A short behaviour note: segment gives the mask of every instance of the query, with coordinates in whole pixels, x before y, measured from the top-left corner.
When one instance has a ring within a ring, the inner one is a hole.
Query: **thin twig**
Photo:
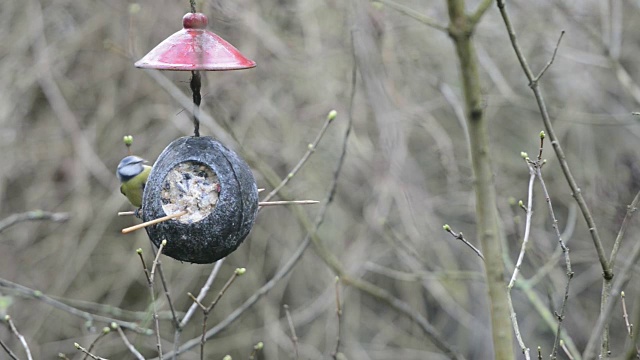
[[[0,233],[15,224],[26,221],[38,221],[47,220],[55,222],[63,222],[67,221],[70,217],[68,213],[62,213],[48,212],[39,210],[35,210],[22,213],[10,215],[4,219],[0,220]]]
[[[24,336],[18,332],[18,331],[10,316],[6,315],[4,319],[7,323],[9,327],[11,332],[18,338],[27,356],[28,360],[33,360],[30,349]]]
[[[259,351],[260,351],[264,348],[264,344],[263,342],[259,342],[255,344],[249,356],[249,360],[254,360]]]
[[[104,316],[93,314],[68,305],[50,297],[38,290],[34,290],[7,280],[0,278],[0,287],[13,290],[22,295],[32,299],[38,300],[46,304],[75,316],[79,317],[90,323],[97,321],[110,324],[110,323],[114,322],[123,327],[134,331],[141,334],[149,334],[150,329],[142,328],[136,323],[124,321]]]
[[[517,320],[516,313],[513,305],[510,288],[507,297],[509,307],[510,317],[516,338],[517,341],[524,355],[526,360],[530,360],[530,350],[525,344],[521,334]]]
[[[0,339],[0,348],[1,346],[13,360],[18,360],[18,358],[4,342]]]
[[[622,291],[620,295],[621,295],[621,300],[623,313],[623,317],[625,321],[625,324],[629,338],[633,343],[634,339],[634,329],[633,325],[629,320],[629,316],[627,310],[624,291]],[[636,357],[640,359],[640,349],[637,345],[633,344],[635,348],[636,352]]]
[[[569,360],[574,360],[574,358],[569,350],[566,346],[563,340],[560,340],[560,345],[561,349],[562,349]]]
[[[319,202],[320,201],[312,200],[292,200],[290,201],[268,201],[270,202],[265,201],[259,202],[259,207],[268,206],[289,205],[305,205],[318,204]]]
[[[529,170],[530,176],[528,188],[527,203],[525,210],[526,214],[524,235],[523,236],[523,240],[519,255],[517,260],[515,266],[511,279],[507,287],[509,291],[513,288],[521,267],[525,253],[529,238],[532,218],[533,190],[534,181],[536,176],[536,173],[533,165],[528,162],[526,157],[525,161],[527,164]]]
[[[121,230],[122,234],[126,234],[142,228],[162,222],[166,221],[183,216],[189,213],[185,210],[178,213],[173,214],[169,215],[145,222]]]
[[[157,314],[157,306],[155,298],[154,285],[154,273],[157,262],[160,255],[164,246],[166,246],[166,240],[163,240],[158,250],[156,257],[153,262],[151,271],[149,271],[143,256],[142,249],[138,249],[136,252],[141,260],[144,272],[147,279],[147,282],[150,294],[150,298],[152,309],[152,316],[154,320],[155,329],[156,335],[156,344],[158,352],[159,359],[162,360],[163,356],[162,351],[160,328],[159,322]]]
[[[540,182],[549,210],[549,212],[559,245],[565,257],[565,266],[567,279],[565,289],[564,296],[560,308],[560,312],[556,314],[558,322],[558,326],[550,358],[555,359],[557,355],[557,348],[559,344],[561,333],[561,325],[564,319],[567,302],[568,302],[570,283],[574,275],[571,267],[571,263],[568,246],[566,247],[559,229],[558,223],[545,182],[542,176],[541,169],[545,163],[539,155],[535,169],[537,177]],[[542,149],[545,136],[544,132],[541,132],[540,136],[541,140],[541,149]],[[543,152],[540,149],[540,154]]]
[[[526,208],[522,202],[519,203],[520,207],[524,208],[526,215],[525,224],[525,228],[522,245],[520,251],[517,261],[515,265],[511,279],[507,287],[507,293],[510,316],[516,339],[524,355],[526,360],[530,360],[530,350],[525,344],[521,334],[511,294],[511,290],[515,284],[517,278],[523,261],[529,238],[533,211],[532,212],[533,198],[533,186],[536,175],[534,167],[535,167],[536,163],[531,163],[526,153],[521,153],[526,163],[529,170],[530,176],[528,188],[527,203]]]
[[[178,315],[176,311],[172,301],[170,292],[164,274],[162,265],[160,261],[158,261],[157,266],[158,273],[160,276],[161,282],[168,304],[170,308],[171,317],[174,325],[174,327],[179,327],[180,321],[178,318]]]
[[[86,349],[79,344],[78,343],[74,343],[74,347],[85,354],[85,355],[90,357],[95,360],[108,360],[108,359],[100,357],[89,352],[90,351]]]
[[[308,160],[310,156],[314,153],[319,143],[323,137],[326,131],[335,118],[337,114],[334,110],[328,113],[328,114],[323,124],[314,141],[308,145],[308,149],[291,171],[288,174],[273,190],[262,199],[262,203],[266,203],[278,193],[300,170]]]
[[[289,306],[286,304],[284,304],[283,307],[285,311],[285,315],[287,319],[287,321],[291,334],[290,339],[291,337],[292,344],[294,351],[294,355],[296,360],[299,359],[298,342],[298,338],[296,334],[295,328],[291,314],[289,310]]]
[[[115,328],[119,334],[128,350],[139,360],[144,360],[144,358],[142,355],[129,341],[121,327],[116,324]]]
[[[180,327],[185,327],[195,312],[196,308],[198,307],[198,303],[204,299],[209,291],[212,284],[224,262],[225,258],[217,261],[205,283],[201,288],[196,299],[192,305],[191,305],[186,314],[180,323]]]
[[[640,241],[637,241],[629,253],[629,257],[614,279],[610,292],[612,298],[602,306],[600,314],[596,323],[592,330],[583,354],[583,359],[589,360],[597,358],[596,351],[598,340],[611,318],[615,303],[615,295],[620,293],[623,288],[631,277],[632,269],[640,258]]]
[[[609,258],[609,262],[612,267],[615,265],[617,255],[621,242],[621,241],[624,236],[632,216],[636,212],[638,204],[640,200],[640,190],[635,196],[630,205],[627,206],[627,211],[623,220],[616,238]]]
[[[339,360],[338,357],[341,341],[341,328],[342,310],[340,296],[340,278],[336,276],[335,283],[335,294],[336,308],[337,324],[336,345],[332,356],[335,360]]]
[[[111,329],[108,327],[104,327],[103,330],[90,345],[87,350],[90,353],[100,340],[108,334],[110,334],[109,333]],[[83,360],[84,360],[90,355],[86,354],[85,355],[83,358]]]
[[[427,26],[440,31],[447,33],[448,31],[448,27],[439,23],[435,20],[428,17],[406,6],[390,0],[373,0],[374,2],[378,2],[387,6],[401,13],[418,21]]]
[[[449,225],[445,224],[443,227],[444,230],[448,232],[456,239],[461,241],[471,249],[484,261],[485,260],[480,250],[475,247],[475,246],[465,239],[462,233],[455,233],[451,228]]]
[[[220,291],[217,296],[207,308],[196,298],[190,293],[186,294],[203,310],[203,315],[202,332],[200,344],[200,359],[204,360],[204,347],[207,340],[206,335],[207,329],[206,331],[208,317],[211,312],[215,306],[238,276],[242,275],[246,272],[246,268],[237,268],[228,280]]]
[[[152,265],[151,271],[149,277],[149,281],[153,283],[155,278],[155,274],[156,268],[157,268],[160,261],[159,259],[163,249],[166,245],[168,241],[164,240],[161,243],[160,247],[159,247],[153,262]]]
[[[632,329],[633,329],[633,325],[629,323],[629,318],[626,306],[625,295],[624,291],[622,291],[620,295],[623,313],[623,319],[624,319],[628,335],[632,338],[633,334]]]
[[[483,0],[478,6],[476,10],[470,15],[469,16],[469,20],[473,26],[478,23],[483,16],[484,14],[490,7],[493,2],[493,0]]]
[[[551,58],[534,79],[533,82],[538,82],[553,63],[560,45],[560,43],[566,31],[562,30],[555,47]]]

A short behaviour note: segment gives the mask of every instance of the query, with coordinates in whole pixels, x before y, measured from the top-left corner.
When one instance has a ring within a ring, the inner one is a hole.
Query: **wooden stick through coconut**
[[[180,217],[189,213],[186,210],[181,212],[159,218],[126,228],[122,230],[122,234],[126,234],[142,228],[162,222],[172,219]]]
[[[295,200],[293,201],[277,201],[259,202],[259,206],[265,206],[284,205],[304,205],[315,204],[319,203],[319,201],[313,200]]]

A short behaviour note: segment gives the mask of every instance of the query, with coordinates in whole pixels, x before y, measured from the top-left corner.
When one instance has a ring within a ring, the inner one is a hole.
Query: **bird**
[[[135,207],[140,208],[142,204],[143,191],[152,167],[145,164],[147,161],[137,156],[129,155],[121,160],[117,168],[116,174],[121,184],[120,189],[121,193],[126,196],[130,203]]]

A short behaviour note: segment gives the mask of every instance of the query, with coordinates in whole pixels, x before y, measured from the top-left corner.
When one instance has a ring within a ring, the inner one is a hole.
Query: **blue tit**
[[[125,195],[132,205],[136,207],[141,207],[144,188],[151,170],[151,166],[143,165],[148,161],[136,156],[127,156],[121,160],[117,168],[116,174],[121,184],[120,190],[123,195]]]

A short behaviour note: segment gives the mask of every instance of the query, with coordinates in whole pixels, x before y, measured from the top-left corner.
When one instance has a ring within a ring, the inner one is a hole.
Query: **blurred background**
[[[352,129],[334,200],[329,206],[318,236],[349,273],[382,287],[426,317],[450,344],[471,360],[492,358],[486,290],[481,261],[470,249],[441,229],[445,222],[476,245],[473,185],[464,120],[457,57],[449,37],[382,4],[358,0],[201,0],[196,7],[209,17],[209,27],[259,64],[254,70],[204,73],[202,109],[217,122],[202,124],[201,133],[221,139],[240,154],[257,154],[248,159],[260,188],[274,189],[258,167],[269,168],[284,178],[308,149],[331,108],[339,113],[308,162],[284,189],[291,198],[323,200],[328,194],[352,113]],[[139,221],[116,213],[132,209],[120,192],[114,169],[126,152],[122,135],[134,135],[133,153],[153,161],[172,140],[193,132],[190,114],[176,96],[176,90],[190,98],[189,72],[161,72],[173,89],[132,64],[181,26],[181,18],[189,9],[189,1],[25,0],[0,3],[0,218],[35,209],[70,213],[68,222],[24,222],[0,232],[0,277],[89,312],[152,327],[146,279],[135,250],[141,247],[151,262],[151,247],[144,231],[122,236],[120,230]],[[538,72],[549,60],[562,29],[566,31],[555,61],[541,82],[549,110],[575,176],[593,212],[607,251],[611,248],[627,206],[640,188],[639,148],[640,122],[630,113],[640,110],[639,58],[640,4],[635,1],[561,1],[509,2],[507,7],[530,65]],[[537,153],[542,125],[537,106],[510,44],[497,9],[492,5],[474,34],[490,135],[507,275],[511,273],[521,242],[525,214],[514,203],[526,197],[529,172],[519,152]],[[330,358],[336,346],[337,324],[333,273],[310,245],[295,268],[253,306],[206,344],[206,359],[247,358],[257,341],[265,344],[258,358],[273,359],[295,358],[283,304],[289,305],[301,359]],[[208,319],[210,328],[226,317],[280,270],[303,240],[307,232],[290,207],[273,207],[262,210],[248,239],[225,261],[205,303],[210,302],[237,266],[248,271],[232,285]],[[350,359],[439,359],[444,357],[417,325],[371,296],[342,286],[341,351]],[[602,273],[589,235],[550,145],[546,145],[544,173],[561,231],[571,250],[574,274],[564,325],[581,352],[599,312]],[[558,310],[566,281],[562,258],[556,257],[557,243],[541,189],[536,185],[531,243],[521,274],[529,279],[551,260],[549,273],[541,274],[528,292],[514,288],[513,297],[526,345],[549,353],[555,336],[540,312]],[[58,353],[81,358],[72,343],[88,346],[107,323],[86,324],[84,319],[0,286],[0,313],[10,314],[37,359],[54,359]],[[197,294],[214,266],[185,264],[166,257],[161,261],[176,310],[183,313],[191,303],[186,292]],[[446,26],[448,19],[445,1],[396,0]],[[134,358],[114,333],[102,339],[92,352],[106,358]],[[621,358],[629,344],[621,310],[616,310],[611,326],[613,355]],[[164,349],[172,349],[173,331],[165,296],[157,294]],[[155,337],[124,331],[146,358],[157,357]],[[628,311],[638,320],[638,282],[635,276],[626,290]],[[181,343],[200,336],[202,316],[199,312],[181,334]],[[634,220],[619,253],[618,267],[625,263],[626,250],[639,238]],[[19,342],[2,325],[0,338],[23,358]],[[352,38],[365,48],[366,58],[354,57]],[[182,359],[199,359],[198,346],[183,353]],[[318,205],[303,208],[312,220],[322,208]],[[351,78],[357,65],[355,88]]]

